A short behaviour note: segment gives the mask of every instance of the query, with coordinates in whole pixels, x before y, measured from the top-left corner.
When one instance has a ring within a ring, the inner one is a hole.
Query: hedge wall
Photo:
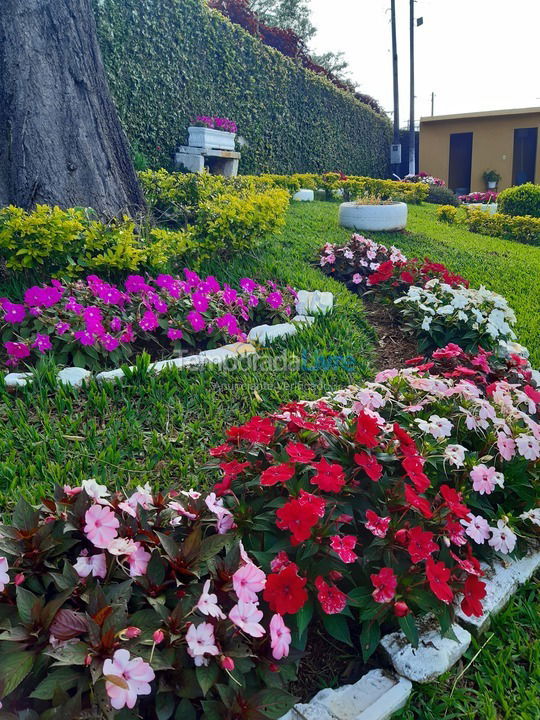
[[[187,142],[187,129],[190,119],[199,114],[228,116],[239,124],[239,133],[247,142],[242,151],[241,171],[245,173],[274,172],[320,172],[341,170],[346,173],[383,177],[387,175],[390,135],[390,123],[354,98],[270,48],[205,5],[203,0],[94,0],[101,46],[112,92],[125,128],[133,146],[157,165],[170,155],[174,147]]]

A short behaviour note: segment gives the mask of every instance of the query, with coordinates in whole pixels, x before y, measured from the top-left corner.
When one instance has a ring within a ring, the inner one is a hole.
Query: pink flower
[[[265,634],[265,630],[259,623],[263,616],[263,612],[259,610],[257,603],[245,602],[240,600],[232,609],[229,614],[229,618],[232,622],[249,635],[253,637],[261,637]]]
[[[215,642],[214,631],[213,625],[206,622],[202,622],[197,626],[191,624],[186,634],[186,640],[188,647],[188,653],[194,660],[196,666],[208,665],[208,659],[203,656],[208,655],[215,656],[221,654]]]
[[[127,554],[127,558],[130,569],[129,572],[131,578],[145,575],[151,556],[144,548],[140,542],[134,542],[135,548],[132,552]]]
[[[482,516],[478,515],[479,516],[471,516],[469,520],[461,520],[461,524],[465,526],[465,532],[472,540],[478,544],[482,544],[490,537],[490,531],[488,523]]]
[[[102,548],[107,548],[110,542],[118,535],[117,530],[120,524],[118,519],[108,507],[95,504],[86,511],[84,532],[95,547]]]
[[[153,636],[153,642],[157,645],[163,642],[165,636],[163,631],[158,629],[159,630],[154,631]]]
[[[503,485],[502,475],[496,471],[494,467],[488,467],[483,464],[481,464],[474,467],[470,474],[470,476],[473,481],[473,487],[480,495],[487,494],[491,494],[497,484]]]
[[[140,636],[141,632],[141,629],[137,627],[133,626],[128,626],[122,633],[123,636],[128,639],[134,639]]]
[[[289,653],[289,648],[291,641],[291,633],[289,629],[285,624],[281,615],[276,613],[273,616],[270,622],[270,629],[272,653],[274,659],[280,660],[284,657],[287,657]]]
[[[362,277],[359,273],[355,273],[352,278],[352,282],[355,284],[360,284],[362,281]]]
[[[103,665],[103,674],[106,680],[105,687],[113,708],[119,710],[126,706],[131,710],[135,705],[138,695],[149,695],[151,691],[150,683],[155,679],[155,675],[150,665],[139,658],[130,659],[130,653],[124,649],[115,650],[112,660],[107,658]]]
[[[516,444],[513,438],[509,437],[503,433],[499,433],[497,437],[497,446],[500,453],[504,460],[509,461],[514,457],[516,450]]]
[[[505,554],[511,553],[514,549],[516,544],[517,538],[515,534],[501,518],[497,523],[497,527],[491,527],[490,529],[492,536],[487,543],[498,552]]]
[[[225,615],[219,607],[217,603],[217,596],[214,594],[209,592],[211,581],[207,580],[203,586],[203,590],[195,608],[205,615],[221,619],[225,619]]]
[[[247,563],[238,569],[233,575],[233,586],[239,600],[248,603],[256,603],[258,600],[257,594],[263,590],[266,584],[266,576],[264,572],[258,568],[252,563]]]
[[[100,553],[92,556],[83,555],[79,556],[74,566],[75,570],[80,577],[85,578],[91,575],[95,577],[105,578],[107,572],[106,561],[106,557],[104,553]]]
[[[354,562],[358,556],[354,551],[356,545],[357,539],[354,535],[339,536],[337,535],[330,538],[330,545],[344,563],[348,564]]]
[[[386,536],[390,522],[390,517],[381,517],[371,510],[366,510],[366,520],[365,527],[377,537],[382,538]]]
[[[8,584],[10,580],[8,572],[8,560],[4,557],[0,557],[0,593],[4,590],[6,584]]]

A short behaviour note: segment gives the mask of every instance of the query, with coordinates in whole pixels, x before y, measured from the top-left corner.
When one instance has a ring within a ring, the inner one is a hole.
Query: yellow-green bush
[[[438,221],[452,224],[456,221],[457,215],[457,208],[453,206],[449,205],[442,205],[437,209],[436,216]]]
[[[122,220],[116,219],[106,224],[99,221],[92,210],[83,208],[62,209],[39,204],[34,210],[29,212],[14,206],[9,206],[0,210],[0,256],[5,260],[7,268],[19,270],[35,269],[72,275],[95,269],[128,270],[133,271],[142,267],[157,268],[164,267],[173,256],[181,255],[192,246],[191,233],[153,228],[138,228],[133,220],[126,217]]]
[[[468,229],[473,232],[490,235],[533,245],[540,245],[540,218],[536,218],[528,216],[511,216],[498,213],[492,215],[479,209],[473,208],[467,208],[466,213]]]

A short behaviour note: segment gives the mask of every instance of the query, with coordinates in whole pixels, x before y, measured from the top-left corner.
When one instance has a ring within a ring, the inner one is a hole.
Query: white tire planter
[[[463,206],[474,209],[479,209],[492,215],[496,213],[498,207],[497,203],[471,203],[467,204]]]
[[[212,149],[218,149],[231,151],[235,151],[235,140],[236,134],[210,128],[193,126],[188,128],[189,138],[189,147]]]
[[[405,229],[407,220],[407,207],[406,203],[399,202],[383,205],[363,205],[352,202],[348,202],[340,204],[339,215],[339,221],[341,226],[351,229],[373,231],[395,231]]]
[[[293,195],[293,200],[297,201],[306,202],[310,202],[314,201],[314,191],[309,189],[301,189]]]

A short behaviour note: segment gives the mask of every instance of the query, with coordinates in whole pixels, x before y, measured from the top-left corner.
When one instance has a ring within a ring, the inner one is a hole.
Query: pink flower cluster
[[[233,133],[237,133],[237,126],[235,122],[227,118],[221,117],[201,116],[197,116],[195,122],[197,125],[226,132]]]
[[[489,191],[482,192],[473,192],[469,194],[459,196],[459,200],[463,203],[469,204],[474,203],[479,203],[484,204],[493,203],[497,202],[498,194],[496,191]]]
[[[157,354],[164,355],[185,346],[204,345],[214,338],[245,341],[247,328],[256,318],[271,322],[275,316],[286,320],[291,314],[296,295],[291,287],[279,288],[273,281],[262,285],[249,278],[241,279],[239,291],[226,284],[222,286],[213,275],[204,278],[185,268],[183,278],[165,274],[153,278],[136,275],[129,275],[121,288],[94,275],[65,285],[54,279],[49,286],[35,286],[25,290],[23,303],[16,303],[6,298],[0,298],[0,306],[3,316],[0,325],[11,330],[13,337],[4,342],[8,365],[14,365],[30,357],[33,350],[38,356],[52,350],[64,361],[66,354],[81,353],[89,358],[106,357],[117,350],[114,360],[126,358],[142,347],[154,347]]]

